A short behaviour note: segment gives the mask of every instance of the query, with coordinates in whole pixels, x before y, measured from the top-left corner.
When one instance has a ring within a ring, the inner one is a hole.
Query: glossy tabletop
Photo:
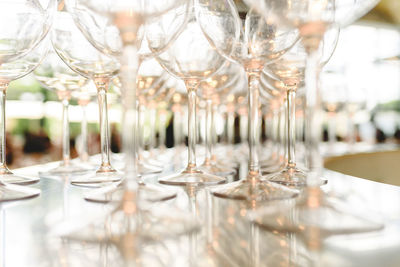
[[[324,239],[319,250],[310,251],[301,239],[293,235],[268,232],[251,225],[248,219],[248,203],[241,201],[218,199],[208,194],[206,190],[201,190],[197,193],[195,218],[200,222],[201,231],[149,244],[144,243],[139,246],[138,252],[133,253],[135,260],[128,263],[122,259],[127,257],[118,246],[109,244],[81,241],[73,241],[52,235],[53,231],[61,222],[70,221],[79,225],[91,220],[102,220],[112,209],[109,204],[91,203],[83,199],[84,193],[94,189],[71,186],[67,178],[50,179],[44,178],[31,187],[41,188],[41,196],[31,199],[0,204],[0,267],[81,266],[251,266],[400,266],[400,187],[379,183],[326,170],[323,176],[330,182],[322,188],[327,192],[341,199],[352,209],[365,212],[384,224],[384,229],[376,232],[361,234],[335,236]],[[190,213],[188,198],[184,190],[179,189],[178,197],[163,204],[177,207],[185,212]],[[31,176],[52,166],[48,164],[21,169],[15,172]],[[154,183],[159,175],[144,177],[146,182]],[[166,170],[165,175],[172,171]]]

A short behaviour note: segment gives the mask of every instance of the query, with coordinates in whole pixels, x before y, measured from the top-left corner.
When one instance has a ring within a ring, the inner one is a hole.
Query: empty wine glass
[[[150,24],[155,32],[159,30],[160,25],[166,26],[161,30],[166,30],[169,34],[158,38],[156,49],[159,52],[166,48],[179,32],[186,22],[186,14],[187,6],[184,0],[150,1],[144,2],[140,0],[125,2],[127,1],[113,1],[109,0],[95,1],[69,0],[67,6],[79,28],[88,40],[98,49],[107,54],[119,56],[122,67],[121,74],[123,118],[122,127],[122,141],[125,157],[126,191],[136,191],[138,174],[137,169],[136,149],[137,141],[134,134],[137,128],[136,79],[140,58],[138,52],[143,34],[140,37],[140,28],[146,23]],[[183,11],[184,16],[174,17],[174,10]],[[157,17],[156,22],[147,18]],[[165,23],[158,23],[160,21]]]
[[[196,155],[195,151],[197,126],[196,121],[196,114],[197,90],[202,80],[206,79],[218,71],[225,62],[225,59],[210,45],[202,32],[195,15],[195,9],[193,5],[193,1],[189,1],[190,5],[188,16],[188,21],[184,29],[172,44],[168,48],[166,51],[156,56],[157,59],[164,68],[173,75],[183,80],[185,83],[188,95],[188,163],[186,169],[180,173],[165,177],[160,178],[159,182],[164,184],[185,186],[190,185],[194,186],[201,185],[211,185],[225,182],[225,179],[211,174],[205,173],[198,169],[196,162]],[[154,49],[157,44],[158,35],[153,35],[150,27],[147,36],[150,49]],[[186,16],[182,12],[179,16]]]
[[[45,39],[32,50],[23,56],[17,58],[19,59],[11,60],[7,59],[7,62],[2,62],[0,65],[0,123],[1,130],[0,139],[0,202],[5,201],[15,200],[28,198],[36,196],[40,194],[40,190],[14,185],[12,184],[30,184],[39,181],[39,179],[34,177],[30,178],[15,174],[9,170],[6,164],[6,130],[5,126],[6,120],[5,110],[6,98],[6,91],[9,85],[9,83],[30,73],[38,66],[47,53],[49,47],[49,43],[47,39]]]
[[[81,174],[90,170],[90,169],[70,161],[70,153],[69,117],[68,114],[69,104],[73,91],[77,91],[86,84],[87,80],[74,72],[60,59],[52,48],[45,59],[39,67],[35,69],[34,74],[36,79],[46,88],[50,90],[54,90],[56,93],[58,98],[62,104],[62,160],[58,166],[49,170],[39,172],[39,176],[44,177],[55,177],[59,176],[64,177],[68,174]]]
[[[16,186],[8,183],[30,184],[39,181],[35,178],[23,177],[12,173],[8,168],[6,164],[6,130],[5,126],[6,120],[5,111],[6,91],[10,82],[26,75],[31,72],[38,66],[48,50],[48,42],[43,40],[46,36],[50,28],[54,11],[56,6],[56,1],[52,0],[37,2],[21,0],[22,1],[4,1],[0,2],[0,81],[1,88],[0,99],[0,118],[1,122],[0,147],[0,201],[7,201],[27,198],[39,195],[40,190]]]
[[[321,190],[319,182],[323,167],[322,158],[319,152],[319,146],[321,130],[320,115],[321,113],[319,83],[320,62],[321,56],[319,52],[326,32],[339,16],[335,18],[342,7],[343,1],[296,1],[256,0],[248,0],[259,7],[264,14],[274,13],[283,23],[299,29],[301,40],[307,54],[305,77],[306,84],[305,129],[305,136],[307,155],[307,186],[298,200],[294,202],[289,210],[280,208],[269,213],[265,210],[258,213],[257,223],[281,230],[287,230],[296,228],[310,237],[316,234],[337,233],[349,233],[373,229],[379,229],[383,226],[377,222],[372,224],[348,210],[340,206],[339,200],[329,197]],[[352,12],[352,6],[347,6],[351,18],[356,20],[358,12]],[[279,219],[279,225],[270,222]],[[296,215],[293,221],[292,212]],[[335,22],[340,24],[345,20]],[[365,0],[370,3],[375,1]],[[337,203],[331,205],[332,201]],[[358,5],[354,0],[353,4]]]
[[[119,71],[120,66],[118,62],[115,58],[103,54],[93,47],[86,39],[76,26],[70,14],[66,12],[57,12],[53,27],[52,42],[55,50],[61,58],[72,70],[86,78],[92,80],[96,86],[98,98],[101,145],[101,165],[94,176],[81,177],[73,179],[71,183],[77,185],[94,185],[109,182],[115,182],[121,180],[121,174],[112,167],[110,160],[110,134],[108,118],[107,93],[111,80]]]
[[[0,39],[2,40],[0,50],[0,64],[14,61],[22,57],[28,53],[40,43],[46,36],[51,26],[54,13],[56,9],[57,1],[53,0],[36,1],[24,0],[19,0],[17,1],[2,1],[0,4],[0,19],[1,17]]]
[[[265,19],[253,10],[244,10],[239,14],[231,0],[208,1],[204,0],[196,0],[197,16],[203,32],[215,48],[222,54],[241,64],[246,72],[248,83],[248,90],[249,154],[249,170],[246,179],[225,185],[213,191],[213,194],[219,197],[246,200],[250,199],[255,201],[282,198],[288,198],[296,196],[296,192],[264,180],[260,172],[259,157],[258,152],[260,124],[260,111],[259,86],[260,76],[264,65],[278,58],[294,45],[298,38],[298,32],[279,23],[278,19],[272,16]]]
[[[97,90],[92,80],[87,80],[87,83],[83,86],[77,91],[72,91],[72,97],[76,99],[80,107],[82,112],[81,125],[81,130],[80,137],[78,145],[79,164],[85,166],[89,169],[93,169],[98,166],[89,161],[89,150],[88,145],[89,139],[88,132],[87,109],[88,104],[90,103],[93,97],[97,95]]]
[[[239,79],[243,78],[241,74],[242,74],[240,67],[235,63],[227,63],[227,65],[220,69],[217,73],[201,82],[199,87],[200,95],[206,102],[206,117],[205,121],[206,127],[205,135],[206,151],[206,155],[203,164],[198,168],[207,173],[208,173],[220,176],[226,176],[233,175],[237,172],[235,169],[228,166],[223,166],[217,163],[213,156],[215,156],[213,151],[215,136],[214,138],[215,126],[215,111],[213,110],[217,103],[214,103],[218,98],[219,93],[223,93],[224,90],[228,91],[232,89],[234,84],[238,83]]]

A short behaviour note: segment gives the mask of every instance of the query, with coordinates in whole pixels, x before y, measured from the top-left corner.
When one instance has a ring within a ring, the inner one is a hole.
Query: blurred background
[[[325,111],[324,140],[328,143],[339,142],[356,145],[373,145],[377,143],[395,144],[400,143],[400,0],[382,0],[376,7],[359,21],[341,31],[339,42],[332,58],[325,67],[321,78],[323,95],[323,106]],[[62,106],[54,92],[44,89],[32,75],[11,83],[8,91],[6,111],[7,121],[7,160],[12,169],[61,159],[61,126]],[[87,107],[87,113],[89,137],[89,154],[99,153],[98,116],[97,99],[93,97]],[[72,157],[76,157],[79,149],[80,126],[82,111],[76,100],[72,100],[69,112],[70,122],[70,140]],[[110,93],[109,102],[113,152],[118,152],[120,148],[119,135],[120,108],[117,94]],[[172,103],[163,103],[157,106],[158,111],[166,112],[165,144],[168,148],[173,145],[173,118],[171,109]],[[144,131],[145,139],[148,138],[149,128],[148,116],[145,116]],[[235,140],[240,141],[240,131],[236,121]],[[222,140],[226,134],[222,125],[217,131]],[[226,120],[223,114],[219,118],[223,126]],[[235,1],[239,9],[244,4],[240,1]],[[237,109],[236,120],[240,117],[240,109]],[[157,125],[156,129],[164,129]],[[161,133],[157,130],[157,138]],[[156,146],[162,145],[156,142]]]

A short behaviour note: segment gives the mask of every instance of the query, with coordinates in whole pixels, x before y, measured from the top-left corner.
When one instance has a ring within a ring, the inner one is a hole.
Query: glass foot
[[[117,202],[121,202],[124,194],[124,188],[121,183],[117,183],[119,184],[114,184],[100,188],[101,189],[94,190],[86,194],[84,198],[89,201],[101,203]],[[156,185],[140,183],[139,186],[139,193],[140,199],[150,202],[156,202],[169,200],[174,198],[177,196],[177,192],[169,189],[166,189]]]
[[[27,177],[20,175],[13,174],[11,171],[7,170],[6,172],[0,173],[0,186],[2,182],[3,182],[7,184],[13,184],[26,185],[35,183],[39,181],[40,179],[37,177]]]
[[[209,164],[203,164],[197,168],[205,173],[207,173],[219,176],[227,176],[234,175],[236,174],[236,170],[232,168],[226,167],[221,166],[213,163]]]
[[[67,165],[61,164],[57,167],[54,168],[47,171],[39,172],[39,177],[47,178],[51,178],[60,176],[73,175],[79,175],[84,174],[89,172],[94,169],[87,168],[78,164],[72,163]]]
[[[111,171],[107,172],[98,172],[93,175],[89,176],[88,175],[72,179],[70,183],[77,186],[90,187],[102,187],[106,184],[112,183],[114,182],[118,182],[122,180],[122,175],[120,172],[114,171]]]
[[[138,161],[138,170],[139,174],[145,175],[146,174],[161,173],[163,170],[163,168],[159,166],[152,164],[150,164]]]
[[[226,179],[222,177],[216,176],[211,174],[203,173],[202,171],[196,170],[192,172],[187,172],[185,171],[180,173],[165,177],[159,179],[159,183],[168,185],[181,186],[204,186],[221,184],[226,182]]]
[[[21,186],[10,184],[6,184],[0,183],[0,202],[1,202],[26,199],[32,198],[37,196],[40,194],[40,190],[35,188],[32,188]]]
[[[267,207],[251,213],[249,218],[262,228],[273,231],[278,231],[284,233],[294,233],[301,234],[302,237],[316,244],[324,238],[334,235],[360,233],[380,230],[383,229],[383,225],[358,215],[346,209],[346,204],[336,199],[329,197],[318,187],[308,187],[297,201],[286,201],[272,207]]]
[[[295,167],[288,167],[288,166],[279,172],[275,174],[270,175],[268,179],[269,181],[280,184],[290,187],[295,188],[301,188],[307,186],[307,176],[305,172]]]
[[[261,174],[264,176],[276,173],[281,171],[284,167],[283,163],[277,163],[269,166],[265,166],[260,168]]]
[[[290,187],[295,188],[302,188],[307,186],[307,173],[297,168],[293,168],[285,167],[284,169],[279,172],[280,173],[270,175],[268,179],[269,181],[280,184]],[[318,182],[318,185],[322,185],[327,184],[327,180],[320,178]]]
[[[214,196],[222,198],[240,200],[263,201],[267,201],[293,198],[298,195],[298,191],[293,189],[288,188],[278,184],[272,183],[266,180],[262,180],[258,178],[247,178],[249,179],[242,180],[224,185],[220,186],[211,192]]]

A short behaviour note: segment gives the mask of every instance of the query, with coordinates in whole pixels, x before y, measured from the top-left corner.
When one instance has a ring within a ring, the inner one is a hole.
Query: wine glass
[[[136,138],[134,134],[137,128],[136,79],[140,59],[139,50],[140,44],[144,35],[139,36],[141,27],[146,24],[153,25],[153,31],[159,31],[160,25],[164,25],[166,30],[169,34],[157,39],[158,41],[156,49],[159,52],[166,48],[179,32],[186,22],[186,14],[187,6],[184,0],[150,1],[144,2],[140,0],[130,1],[112,1],[110,0],[94,1],[70,0],[66,2],[67,8],[72,15],[76,24],[88,40],[99,50],[107,54],[119,56],[120,62],[122,66],[121,71],[123,119],[122,143],[125,154],[125,174],[128,178],[126,183],[126,187],[136,191],[137,185],[137,159],[135,154],[137,142]],[[174,17],[175,10],[183,12],[184,16]],[[148,18],[158,17],[155,21]]]
[[[212,76],[202,81],[199,86],[200,96],[206,100],[206,117],[205,121],[206,127],[205,135],[206,151],[206,155],[203,164],[198,168],[202,171],[219,176],[226,176],[233,175],[237,172],[235,169],[228,166],[223,166],[217,163],[215,155],[213,151],[215,136],[215,108],[219,93],[223,94],[223,91],[230,91],[233,87],[234,84],[238,83],[241,78],[242,70],[236,63],[230,62],[216,73]]]
[[[80,87],[80,90],[72,92],[72,97],[76,99],[81,109],[82,114],[81,125],[80,141],[78,144],[79,164],[84,165],[91,169],[94,169],[95,165],[89,161],[88,141],[88,131],[87,110],[87,106],[92,101],[92,97],[96,96],[97,91],[93,81],[87,79],[87,83],[84,86]]]
[[[213,191],[214,196],[225,198],[260,201],[281,198],[288,198],[296,196],[296,192],[279,185],[271,183],[263,179],[260,170],[258,150],[260,125],[259,110],[260,106],[259,91],[260,76],[265,65],[278,58],[293,46],[298,39],[298,32],[284,25],[278,24],[279,20],[271,15],[266,20],[253,10],[245,10],[238,12],[231,0],[208,1],[204,0],[196,0],[197,16],[203,32],[211,43],[220,53],[242,65],[246,72],[248,83],[248,91],[249,153],[249,170],[246,179],[225,185]]]
[[[55,10],[57,5],[57,1],[53,0],[36,1],[22,0],[16,1],[2,1],[0,4],[0,16],[1,20],[0,39],[2,40],[0,50],[0,64],[6,63],[17,60],[27,54],[41,42],[46,36],[50,28]]]
[[[78,91],[87,83],[86,79],[72,71],[58,56],[52,48],[51,50],[47,55],[45,59],[39,67],[35,69],[34,74],[35,78],[46,88],[56,92],[57,96],[62,104],[62,160],[58,166],[49,170],[39,172],[39,176],[44,177],[55,177],[59,176],[64,177],[68,174],[74,175],[78,174],[82,174],[89,171],[90,169],[70,161],[70,153],[69,117],[68,114],[69,104],[73,91]]]
[[[307,152],[307,186],[303,191],[302,195],[289,210],[293,210],[296,215],[295,221],[279,219],[279,229],[293,229],[294,225],[300,226],[308,236],[323,233],[349,233],[371,229],[369,223],[358,216],[340,206],[340,201],[329,197],[320,189],[319,182],[323,167],[322,158],[319,152],[319,147],[321,127],[320,120],[321,109],[320,104],[319,78],[321,53],[319,53],[326,31],[336,22],[340,24],[349,21],[338,16],[342,10],[344,1],[295,1],[280,1],[248,0],[258,6],[264,14],[274,14],[281,19],[283,23],[299,29],[307,56],[305,73],[306,89],[305,98],[306,102],[305,113],[306,118],[305,137]],[[262,225],[271,226],[271,220],[278,218],[292,218],[292,212],[281,208],[267,215],[267,211],[260,211],[258,223]],[[358,11],[353,10],[352,4],[345,13],[350,14],[345,18],[357,19]],[[356,4],[377,2],[367,0],[354,2]],[[381,224],[373,224],[372,229],[382,228]],[[334,206],[330,203],[337,200]],[[276,223],[271,227],[276,228]]]
[[[34,177],[30,178],[15,174],[9,170],[6,164],[6,130],[5,126],[6,120],[5,108],[6,100],[6,93],[9,83],[25,76],[33,71],[41,62],[47,53],[49,46],[49,42],[47,38],[38,43],[35,48],[23,56],[13,60],[8,59],[0,64],[0,120],[1,134],[0,151],[1,149],[0,158],[0,202],[29,198],[34,197],[40,194],[40,190],[19,186],[13,184],[31,184],[39,181],[39,179]]]
[[[165,177],[160,178],[159,182],[163,184],[185,186],[190,186],[213,185],[225,182],[225,179],[211,174],[205,173],[198,169],[196,162],[196,155],[195,151],[197,126],[196,121],[196,114],[197,90],[202,80],[206,79],[218,71],[225,62],[225,60],[215,49],[211,47],[201,30],[195,15],[195,10],[193,5],[193,1],[190,1],[190,7],[188,11],[188,21],[184,29],[172,44],[168,48],[166,51],[156,56],[156,58],[163,67],[174,76],[183,80],[187,89],[188,99],[188,163],[186,169],[180,173]],[[156,47],[158,36],[153,34],[150,27],[146,36],[151,50]]]
[[[287,110],[286,123],[287,130],[286,139],[286,153],[287,160],[283,169],[276,173],[271,175],[269,180],[278,183],[293,187],[302,187],[306,186],[306,173],[296,166],[295,153],[295,136],[296,132],[295,125],[295,121],[296,91],[303,86],[304,82],[305,69],[307,56],[303,43],[299,41],[286,53],[277,60],[267,66],[264,77],[270,89],[283,91],[286,95]],[[337,43],[337,39],[339,31],[337,27],[334,27],[324,35],[323,44],[320,50],[320,67],[322,68],[332,55]],[[272,79],[270,76],[277,77],[278,81]],[[326,180],[321,180],[322,183],[326,183]]]
[[[61,58],[72,70],[86,78],[93,80],[96,87],[98,96],[101,145],[101,164],[95,175],[91,176],[75,178],[71,180],[71,184],[84,186],[93,185],[97,185],[108,182],[115,182],[121,180],[121,174],[112,167],[110,160],[110,133],[108,119],[107,94],[111,80],[119,71],[120,66],[118,62],[115,58],[103,54],[96,49],[89,43],[76,26],[69,13],[61,11],[57,13],[53,27],[52,41],[54,49]]]
[[[0,158],[0,179],[1,189],[0,198],[2,201],[19,199],[38,195],[40,191],[28,189],[6,184],[7,183],[28,184],[38,182],[38,178],[31,178],[14,175],[8,168],[6,164],[6,148],[5,111],[6,91],[10,82],[26,75],[34,70],[40,63],[47,51],[48,47],[48,42],[43,40],[46,36],[50,28],[54,11],[56,6],[56,1],[52,0],[38,2],[26,1],[23,0],[19,1],[4,1],[0,2],[0,67],[1,103],[0,112],[1,127]]]

